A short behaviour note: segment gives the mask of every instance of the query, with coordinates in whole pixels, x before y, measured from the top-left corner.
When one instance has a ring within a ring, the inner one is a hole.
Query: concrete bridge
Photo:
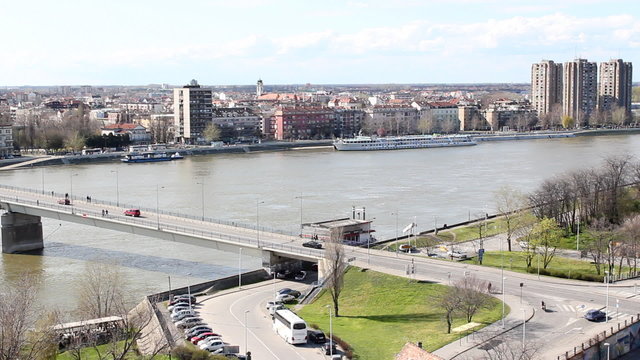
[[[17,253],[38,250],[44,247],[41,219],[43,217],[151,237],[159,239],[205,247],[235,253],[241,248],[244,254],[262,258],[263,267],[273,269],[293,259],[316,262],[324,258],[324,250],[302,247],[303,240],[299,237],[269,230],[252,228],[233,223],[210,219],[204,219],[184,214],[171,213],[159,210],[143,209],[142,217],[131,217],[123,215],[126,208],[139,208],[96,199],[70,198],[68,205],[58,203],[66,195],[39,190],[0,185],[0,209],[7,211],[1,217],[3,253]],[[318,267],[323,268],[321,260]],[[109,214],[103,214],[104,209]]]

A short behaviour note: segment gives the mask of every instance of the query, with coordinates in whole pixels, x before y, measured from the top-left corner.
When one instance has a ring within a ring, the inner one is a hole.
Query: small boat
[[[125,155],[121,161],[125,163],[135,163],[152,162],[169,161],[173,159],[165,152],[143,152],[141,153],[132,153]]]
[[[183,157],[179,152],[177,152],[172,155],[171,154],[171,159],[174,160],[184,159],[184,155]]]

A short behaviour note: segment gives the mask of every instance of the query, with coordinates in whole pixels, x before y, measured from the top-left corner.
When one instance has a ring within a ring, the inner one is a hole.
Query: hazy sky
[[[98,85],[166,83],[183,85],[193,78],[204,84],[253,84],[260,76],[266,84],[422,83],[529,82],[531,63],[546,59],[563,62],[579,56],[598,62],[620,57],[635,64],[640,70],[640,1],[541,0],[535,1],[448,0],[322,1],[294,0],[56,0],[1,0],[0,16],[0,85],[46,85],[81,84]]]

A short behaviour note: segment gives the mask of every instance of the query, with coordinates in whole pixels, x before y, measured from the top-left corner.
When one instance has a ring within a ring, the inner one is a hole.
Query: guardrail
[[[213,218],[181,213],[146,207],[119,202],[115,202],[106,200],[94,199],[92,198],[90,203],[114,207],[139,209],[146,212],[157,213],[164,215],[196,221],[201,221],[251,230],[257,230],[256,225]],[[68,194],[62,193],[58,193],[54,191],[47,191],[8,185],[0,185],[0,189],[4,189],[42,195],[49,195],[55,198],[63,198]],[[287,231],[263,226],[259,226],[260,231],[264,232],[297,237],[300,235],[296,232]],[[72,195],[68,198],[72,201],[80,201],[89,203],[88,198]]]
[[[215,241],[223,241],[234,245],[243,244],[265,250],[273,250],[285,252],[317,258],[323,258],[324,250],[293,246],[289,244],[285,244],[277,243],[266,240],[260,240],[237,236],[211,231],[194,229],[194,228],[170,224],[160,221],[160,217],[155,221],[142,218],[128,217],[121,215],[103,214],[97,211],[85,209],[79,209],[74,206],[72,200],[71,205],[67,205],[53,204],[36,200],[21,199],[18,197],[12,197],[0,195],[0,202],[5,202],[11,204],[43,208],[62,213],[88,218],[104,219],[115,223],[126,224],[141,226],[154,230],[192,236]],[[269,232],[261,232],[261,236],[269,236]]]

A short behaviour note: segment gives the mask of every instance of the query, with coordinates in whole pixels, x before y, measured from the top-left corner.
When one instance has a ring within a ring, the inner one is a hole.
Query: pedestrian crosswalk
[[[547,304],[547,309],[553,312],[567,312],[575,314],[580,317],[584,316],[587,311],[592,309],[594,307],[587,307],[583,305],[557,304]],[[623,319],[632,315],[624,312],[619,312],[615,310],[615,307],[611,307],[608,316],[610,321],[619,319]],[[601,310],[606,312],[606,308]]]
[[[632,290],[630,291],[619,291],[615,293],[616,298],[617,297],[626,299],[638,296],[639,295]]]

